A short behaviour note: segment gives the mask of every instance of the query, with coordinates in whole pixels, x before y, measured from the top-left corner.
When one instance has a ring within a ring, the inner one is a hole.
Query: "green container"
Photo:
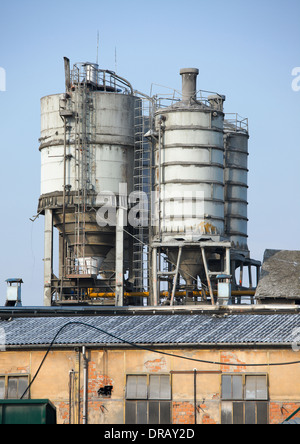
[[[39,425],[43,424],[48,425],[53,425],[57,423],[56,416],[56,407],[48,400],[43,399],[41,400],[0,400],[0,424],[9,425],[15,424],[16,425]]]

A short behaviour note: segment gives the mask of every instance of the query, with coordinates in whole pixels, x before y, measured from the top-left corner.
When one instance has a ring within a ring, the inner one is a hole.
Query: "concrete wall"
[[[87,349],[88,363],[88,423],[93,424],[125,424],[125,396],[126,374],[172,374],[172,416],[174,424],[194,424],[194,369],[197,369],[197,424],[219,424],[221,420],[221,373],[234,373],[241,372],[249,374],[263,373],[268,375],[269,385],[269,423],[276,424],[281,422],[300,406],[300,382],[298,377],[300,365],[280,366],[246,367],[244,363],[274,363],[295,361],[300,358],[290,349],[278,350],[196,350],[185,348],[165,351],[189,358],[221,362],[222,366],[196,362],[158,354],[153,352],[140,350],[95,350]],[[71,410],[71,423],[78,421],[79,397],[80,393],[80,421],[82,421],[83,375],[83,365],[81,349],[52,350],[31,388],[31,398],[48,398],[57,406],[58,420],[60,424],[68,424]],[[34,350],[28,351],[17,350],[0,352],[0,375],[23,375],[28,374],[33,377],[45,354],[45,350]],[[113,385],[112,397],[105,398],[98,395],[98,390],[106,385]],[[231,362],[241,363],[240,367],[229,366]],[[69,400],[70,392],[72,397],[70,410]],[[70,371],[72,379],[70,391]]]

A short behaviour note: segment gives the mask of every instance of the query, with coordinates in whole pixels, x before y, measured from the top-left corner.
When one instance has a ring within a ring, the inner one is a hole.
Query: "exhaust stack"
[[[200,71],[196,68],[184,68],[180,70],[180,74],[182,77],[182,101],[185,102],[190,102],[191,98],[195,99],[196,98],[197,90],[197,77]]]

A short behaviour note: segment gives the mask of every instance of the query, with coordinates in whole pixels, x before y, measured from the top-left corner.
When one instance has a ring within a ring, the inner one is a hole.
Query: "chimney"
[[[23,283],[23,279],[18,279],[12,278],[6,280],[7,286],[7,294],[5,306],[18,307],[22,306],[21,295],[21,286]]]
[[[184,68],[180,70],[180,74],[182,77],[182,101],[186,103],[189,103],[191,99],[192,98],[196,99],[197,89],[197,77],[200,71],[196,68]]]

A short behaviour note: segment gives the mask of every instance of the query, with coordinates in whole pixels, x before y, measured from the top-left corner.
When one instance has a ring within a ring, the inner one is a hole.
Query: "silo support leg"
[[[51,289],[52,282],[53,260],[53,214],[52,210],[46,209],[45,212],[45,221],[44,244],[44,306],[51,306],[52,298],[52,287]]]
[[[212,304],[215,305],[215,301],[212,287],[210,278],[208,266],[206,258],[205,248],[203,247],[201,247],[201,249],[203,261],[204,266],[207,280],[210,294]]]
[[[176,292],[176,287],[179,274],[179,269],[181,260],[182,252],[182,247],[179,248],[179,249],[177,262],[174,279],[172,294],[171,299],[170,306],[174,305],[175,296]]]
[[[116,238],[116,292],[115,305],[120,307],[124,306],[124,222],[125,220],[124,213],[126,210],[121,207],[117,209],[117,215]]]
[[[151,268],[152,276],[151,284],[152,292],[152,296],[151,305],[156,306],[158,306],[159,302],[159,295],[158,280],[158,276],[157,271],[158,273],[158,267],[157,248],[153,248],[152,253],[151,251],[152,257],[152,270]]]

